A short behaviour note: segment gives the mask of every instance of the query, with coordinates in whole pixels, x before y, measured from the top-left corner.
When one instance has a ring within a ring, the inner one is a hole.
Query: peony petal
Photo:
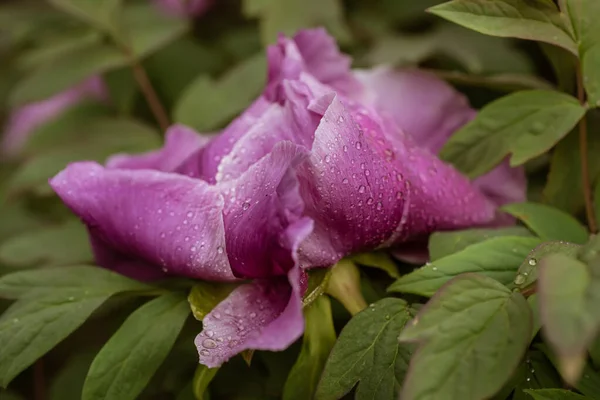
[[[247,278],[262,278],[286,275],[295,263],[293,255],[290,250],[295,244],[300,242],[299,237],[304,237],[307,226],[312,226],[312,221],[308,218],[303,217],[304,204],[299,192],[299,186],[295,170],[300,163],[307,157],[306,149],[289,142],[280,142],[273,148],[272,152],[250,167],[245,173],[235,180],[227,182],[220,186],[225,200],[224,215],[226,241],[231,268],[236,276]]]
[[[203,330],[196,338],[195,343],[198,349],[201,363],[211,368],[217,367],[235,355],[246,349],[253,349],[277,351],[284,350],[302,335],[304,328],[302,309],[302,294],[305,288],[301,287],[301,272],[297,265],[288,272],[287,276],[265,280],[257,280],[250,284],[246,284],[237,288],[203,319]],[[304,226],[298,229],[304,233],[296,237],[296,242],[289,248],[297,264],[296,254],[298,245],[312,229],[312,223],[305,219]]]
[[[182,125],[174,125],[167,130],[164,147],[159,150],[139,155],[130,155],[122,154],[113,156],[108,159],[106,163],[107,168],[128,169],[148,169],[166,172],[172,172],[177,170],[188,157],[207,144],[210,139],[205,136],[201,136],[192,129]]]
[[[26,142],[29,136],[36,128],[52,119],[68,108],[85,98],[103,99],[107,96],[103,83],[99,77],[93,77],[77,85],[46,100],[26,105],[14,111],[10,116],[7,124],[4,130],[4,134],[0,146],[0,152],[9,155],[15,155]]]
[[[301,73],[305,72],[313,76],[320,82],[330,87],[338,93],[347,95],[361,90],[361,85],[350,71],[351,59],[347,56],[340,53],[335,41],[323,28],[301,30],[291,39],[281,35],[275,45],[269,46],[267,51],[269,63],[268,70],[268,85],[264,95],[271,101],[276,101],[281,97],[279,91],[281,82],[286,79],[298,79]]]
[[[452,134],[474,118],[477,112],[470,107],[467,98],[448,84],[431,73],[417,70],[394,70],[388,67],[381,67],[368,71],[355,71],[356,77],[367,87],[361,99],[373,106],[382,115],[395,121],[398,126],[411,137],[417,145],[437,154]],[[506,161],[494,170],[474,181],[475,186],[480,188],[488,197],[498,205],[525,200],[526,194],[526,181],[524,168],[511,168]]]
[[[222,217],[223,198],[215,188],[203,182],[179,175],[148,170],[131,170],[107,169],[93,162],[82,162],[70,165],[50,181],[51,186],[72,211],[79,216],[88,227],[92,237],[98,260],[105,267],[122,271],[137,271],[131,267],[127,267],[128,261],[135,260],[135,264],[148,264],[169,273],[203,279],[226,280],[234,279],[225,252],[224,227]],[[114,264],[115,259],[123,261]]]

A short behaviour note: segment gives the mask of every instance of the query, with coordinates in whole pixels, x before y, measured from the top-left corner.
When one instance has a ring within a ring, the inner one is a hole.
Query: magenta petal
[[[225,242],[222,215],[223,199],[216,189],[204,182],[179,175],[148,170],[131,170],[107,169],[93,162],[83,162],[70,165],[50,181],[51,186],[71,210],[82,219],[92,235],[98,261],[108,268],[124,269],[129,260],[137,260],[136,264],[149,264],[166,272],[196,278],[220,280],[233,279],[225,251]],[[123,263],[107,263],[119,258],[123,254]]]
[[[200,355],[200,363],[212,368],[217,367],[235,355],[247,349],[279,351],[284,350],[302,335],[304,328],[302,309],[302,290],[300,286],[300,269],[296,266],[290,270],[287,276],[265,280],[257,280],[252,283],[240,286],[206,316],[203,321],[203,331],[194,339]],[[305,233],[310,232],[311,224],[305,224]],[[292,253],[296,253],[298,242],[293,245]]]
[[[107,168],[130,169],[149,169],[167,172],[171,172],[176,171],[189,156],[207,144],[210,139],[200,135],[190,128],[182,125],[174,125],[167,130],[164,147],[159,150],[139,155],[130,155],[122,154],[113,156],[107,160],[106,164]]]
[[[518,203],[526,201],[527,178],[524,168],[514,168],[510,167],[509,160],[507,159],[494,169],[481,177],[476,178],[473,182],[474,186],[478,187],[484,194],[498,205],[502,205],[512,203]]]
[[[304,204],[299,192],[299,185],[296,174],[296,167],[307,158],[306,150],[290,142],[281,142],[273,148],[272,152],[250,167],[245,173],[235,180],[220,185],[225,200],[224,215],[226,241],[231,268],[236,276],[247,278],[260,278],[286,275],[295,263],[292,248],[312,230],[312,220],[303,216]]]

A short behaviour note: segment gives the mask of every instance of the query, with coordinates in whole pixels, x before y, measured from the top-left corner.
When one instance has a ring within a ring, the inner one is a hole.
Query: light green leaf
[[[535,400],[592,400],[589,398],[581,395],[567,390],[561,389],[540,389],[536,390],[526,390],[524,391],[532,397]]]
[[[600,107],[600,25],[598,24],[597,17],[600,13],[600,2],[593,0],[560,0],[562,10],[567,13],[569,17],[574,30],[577,41],[582,71],[584,85],[588,95],[588,102],[596,107]]]
[[[79,220],[71,220],[57,226],[47,227],[24,233],[13,237],[0,245],[0,262],[10,266],[32,266],[36,264],[47,265],[69,265],[94,261],[86,229]]]
[[[263,54],[259,54],[239,64],[216,81],[205,75],[201,75],[189,85],[179,100],[174,111],[174,119],[178,122],[192,127],[199,131],[209,131],[220,127],[246,108],[260,93],[264,85],[264,74],[266,67],[266,61]]]
[[[507,382],[518,365],[529,344],[531,335],[531,313],[525,298],[519,293],[513,292],[493,279],[475,274],[465,274],[452,280],[440,290],[407,326],[400,335],[400,341],[418,341],[422,343],[411,360],[407,379],[401,393],[402,400],[423,400],[445,398],[451,392],[453,398],[464,400],[478,400],[491,397]],[[464,368],[463,365],[476,365],[478,368]]]
[[[435,261],[443,257],[445,257],[460,251],[473,244],[479,243],[495,237],[509,236],[532,237],[530,231],[522,227],[505,227],[507,228],[487,229],[481,229],[481,228],[458,231],[440,232],[436,232],[431,235],[429,239],[428,249],[431,261]]]
[[[583,244],[587,242],[589,235],[585,227],[578,222],[574,217],[559,210],[539,203],[516,203],[505,205],[502,210],[514,216],[520,220],[542,239],[547,240],[555,240],[566,241],[578,244]]]
[[[118,19],[122,0],[49,0],[50,3],[57,8],[99,29],[111,34],[116,33],[118,25]]]
[[[552,254],[560,253],[569,256],[576,256],[582,247],[581,245],[561,241],[545,242],[541,244],[531,251],[520,265],[514,282],[516,287],[520,289],[524,289],[530,286],[536,282],[538,277],[538,270],[540,261],[545,257]]]
[[[562,139],[577,123],[582,118],[586,111],[575,98],[566,94],[552,91],[531,90],[517,92],[501,98],[485,106],[474,120],[467,124],[451,137],[441,151],[440,156],[445,160],[455,165],[458,169],[472,178],[485,174],[501,162],[507,155],[512,154],[510,161],[512,166],[520,165],[546,152]]]
[[[188,301],[193,315],[197,320],[201,321],[207,314],[211,312],[213,308],[228,296],[238,285],[233,283],[198,282],[197,284],[193,286],[188,296]]]
[[[586,361],[587,351],[600,329],[600,317],[596,311],[597,305],[600,300],[600,259],[587,265],[576,259],[560,253],[547,256],[541,262],[538,281],[538,292],[543,329],[545,336],[555,352],[558,356],[561,374],[566,381],[573,384],[578,380]]]
[[[396,400],[398,389],[403,382],[412,346],[398,343],[397,337],[409,319],[414,316],[414,312],[404,300],[393,298],[385,298],[357,314],[343,329],[327,361],[315,398],[317,400],[339,400],[358,383],[358,387],[355,396],[355,400],[378,399]]]
[[[328,297],[322,296],[305,309],[305,317],[306,325],[302,349],[286,381],[283,392],[283,400],[298,400],[313,399],[321,375],[328,357],[336,341],[336,333],[333,324],[330,301]]]
[[[101,399],[120,400],[136,399],[170,351],[189,314],[189,307],[184,296],[178,293],[170,293],[157,298],[147,303],[131,314],[119,329],[111,338],[97,355],[92,364],[84,385],[82,400],[97,400]]]
[[[533,324],[531,340],[538,334],[540,329],[542,325],[541,318],[539,314],[539,299],[536,292],[527,298],[527,301],[530,307],[532,314],[532,318]]]
[[[34,298],[41,295],[49,296],[56,292],[67,293],[71,296],[84,298],[91,296],[106,297],[118,292],[139,291],[153,291],[153,287],[128,278],[106,269],[94,266],[67,266],[21,271],[5,275],[0,278],[0,297],[12,299],[27,298]],[[63,297],[69,297],[66,293]]]
[[[327,288],[331,276],[332,268],[320,268],[318,269],[314,269],[308,272],[309,278],[308,283],[308,287],[304,295],[303,300],[303,307],[307,307],[311,304],[322,295],[324,294]]]
[[[206,395],[208,394],[207,390],[208,386],[216,374],[219,370],[219,368],[209,368],[204,365],[199,364],[194,375],[192,386],[193,393],[196,400],[201,400],[205,399]]]
[[[469,272],[478,273],[496,280],[501,284],[508,285],[512,283],[519,265],[531,250],[541,243],[540,238],[507,236],[492,238],[486,241],[471,245],[460,251],[432,262],[399,279],[388,288],[389,291],[419,294],[425,296],[431,296],[446,283],[456,276]]]
[[[349,32],[343,17],[343,8],[341,0],[244,0],[243,5],[245,14],[250,17],[257,17],[260,21],[260,28],[262,40],[265,45],[273,43],[279,33],[294,35],[298,30],[311,27],[324,26],[339,40],[348,42]]]
[[[541,0],[531,0],[527,1],[517,0],[455,0],[430,8],[429,12],[463,26],[488,35],[504,37],[512,37],[530,40],[542,41],[562,47],[574,54],[577,54],[577,47],[573,38],[573,33],[555,5],[551,1]]]
[[[393,260],[388,253],[382,252],[370,252],[368,253],[363,253],[355,255],[351,257],[354,262],[360,265],[375,268],[382,270],[387,273],[390,277],[395,278],[399,278],[400,276],[396,264]]]

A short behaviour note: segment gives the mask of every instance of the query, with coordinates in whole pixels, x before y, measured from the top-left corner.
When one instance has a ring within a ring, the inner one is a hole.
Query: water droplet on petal
[[[345,177],[342,181],[343,184],[345,184],[349,183],[349,180],[346,178]]]
[[[358,189],[359,194],[360,193],[364,193],[366,191],[366,187],[364,185],[360,185]]]
[[[222,246],[218,246],[220,247],[217,247],[217,253],[219,254],[223,254],[224,250]]]
[[[217,343],[214,340],[210,339],[206,339],[202,341],[202,346],[209,349],[213,349],[217,347]]]
[[[211,353],[207,350],[205,349],[201,349],[203,350],[200,350],[200,355],[205,356],[209,356],[210,354]]]
[[[362,147],[362,143],[359,141],[358,140],[355,144],[355,148],[358,150],[360,150]]]

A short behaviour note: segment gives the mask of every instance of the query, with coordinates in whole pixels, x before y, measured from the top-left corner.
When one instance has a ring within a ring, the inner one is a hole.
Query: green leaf
[[[9,192],[15,192],[33,189],[41,185],[48,187],[47,181],[71,162],[83,160],[94,160],[102,163],[108,157],[116,153],[134,153],[152,150],[160,146],[160,138],[155,129],[134,120],[128,119],[98,118],[89,120],[85,132],[79,135],[77,141],[41,153],[30,158],[18,168],[9,183]]]
[[[522,261],[531,250],[541,243],[540,238],[526,237],[505,236],[492,238],[486,241],[471,245],[458,252],[435,261],[424,266],[407,275],[403,276],[391,285],[388,290],[395,292],[413,293],[425,296],[431,296],[446,283],[456,276],[470,272],[478,273],[494,279],[502,284],[508,285],[513,282],[517,270]]]
[[[296,400],[313,399],[316,388],[328,357],[336,341],[336,333],[333,324],[330,300],[325,296],[321,296],[305,309],[305,317],[306,325],[302,349],[286,381],[283,392],[283,400]]]
[[[547,182],[543,190],[544,202],[551,206],[561,209],[576,216],[585,210],[585,203],[583,193],[583,186],[581,174],[581,159],[579,147],[579,135],[578,131],[573,131],[560,142],[553,151]],[[597,182],[600,175],[600,158],[596,156],[600,151],[600,135],[588,135],[588,144],[587,148],[590,178],[592,182]],[[588,112],[586,118],[591,133],[600,129],[600,111],[596,109]]]
[[[92,266],[68,266],[21,271],[5,275],[0,278],[0,297],[12,299],[27,298],[34,298],[40,295],[49,296],[59,291],[65,297],[71,296],[85,298],[89,296],[107,297],[115,293],[133,291],[153,291],[153,287],[137,281],[130,279],[104,268]]]
[[[50,265],[69,265],[94,261],[86,229],[79,220],[71,220],[58,226],[42,228],[13,237],[0,245],[0,263],[12,266],[31,266],[35,264]]]
[[[206,75],[201,75],[188,86],[179,100],[174,111],[174,119],[178,122],[192,127],[199,131],[209,131],[220,127],[246,108],[260,93],[264,86],[264,73],[266,66],[266,60],[262,53],[246,60],[227,72],[219,79],[215,81]]]
[[[399,337],[400,341],[420,341],[421,345],[411,360],[407,378],[401,393],[402,400],[446,398],[448,393],[452,393],[453,398],[464,400],[478,400],[491,397],[507,382],[518,365],[529,344],[531,333],[531,312],[524,297],[519,293],[510,290],[491,278],[475,274],[465,274],[452,280],[440,290],[407,326]],[[478,368],[463,368],[467,364]]]
[[[528,400],[532,399],[523,391],[529,389],[561,388],[563,383],[559,375],[550,362],[542,352],[538,350],[530,350],[527,354],[525,359],[517,373],[521,376],[515,387],[515,391],[512,400]]]
[[[573,392],[567,390],[561,389],[540,389],[536,390],[524,390],[535,400],[585,400],[589,398]]]
[[[5,387],[10,383],[13,378],[54,347],[85,322],[94,311],[112,295],[120,291],[120,287],[116,286],[111,289],[83,291],[79,288],[74,291],[50,289],[34,292],[14,303],[0,318],[0,341],[3,345],[0,349],[0,386]],[[5,288],[7,278],[12,279],[20,272],[1,277],[0,281]]]
[[[518,0],[455,0],[430,8],[428,11],[450,21],[484,34],[502,37],[512,37],[545,42],[562,47],[574,54],[577,54],[577,47],[572,34],[567,24],[556,7],[551,1],[541,0],[530,0],[526,1]]]
[[[586,109],[573,97],[560,92],[537,90],[515,92],[491,103],[484,107],[474,120],[463,127],[450,138],[441,151],[440,156],[445,160],[455,165],[458,169],[472,178],[482,175],[490,171],[508,155],[512,154],[510,161],[512,166],[520,165],[546,152],[562,139],[577,123],[584,116]]]
[[[574,29],[577,41],[582,71],[584,85],[588,95],[588,100],[593,106],[600,107],[600,27],[597,22],[596,16],[600,15],[600,2],[593,0],[561,0],[560,4],[563,11],[567,13]]]
[[[559,88],[564,92],[569,93],[573,93],[576,87],[576,71],[578,59],[575,55],[559,47],[543,43],[540,43],[540,47],[550,62],[554,71],[555,76],[558,82]]]
[[[197,320],[202,321],[205,316],[212,311],[212,309],[229,295],[238,285],[233,283],[199,282],[193,286],[188,296],[188,301],[193,315]]]
[[[514,203],[502,207],[502,210],[514,216],[520,220],[542,239],[547,240],[558,240],[567,241],[572,243],[583,244],[587,242],[589,235],[585,227],[570,215],[559,210],[542,204],[534,203]]]
[[[119,400],[136,399],[170,351],[189,314],[189,307],[185,298],[179,293],[170,293],[157,298],[147,303],[131,314],[119,329],[111,338],[97,355],[92,364],[84,385],[82,400],[93,400],[104,399]]]
[[[491,75],[478,75],[466,73],[458,71],[432,70],[433,73],[440,78],[448,81],[453,84],[487,88],[507,92],[535,89],[544,90],[552,90],[556,89],[553,84],[537,76],[528,74],[503,73]]]
[[[348,42],[349,32],[343,18],[343,8],[341,0],[244,0],[243,5],[245,14],[250,17],[256,17],[260,19],[260,28],[263,44],[271,44],[276,40],[279,33],[294,35],[298,30],[310,27],[324,26],[339,40]]]
[[[495,237],[512,236],[517,236],[528,237],[533,236],[528,229],[521,227],[505,227],[507,228],[485,229],[471,229],[459,231],[439,232],[433,233],[430,237],[428,247],[431,261],[435,261],[442,258],[458,252],[473,244],[479,243]]]
[[[307,307],[311,304],[322,295],[324,294],[326,290],[331,276],[332,270],[331,268],[320,268],[318,269],[314,269],[308,272],[309,278],[308,283],[308,287],[304,295],[303,300],[303,307]]]
[[[50,3],[57,8],[85,22],[94,26],[99,29],[113,34],[117,29],[117,20],[121,5],[122,0],[49,0]]]
[[[539,314],[539,299],[537,293],[534,293],[526,299],[530,307],[532,314],[532,320],[533,324],[532,333],[532,340],[538,334],[540,329],[542,325],[541,318]]]
[[[341,398],[358,383],[355,400],[378,399],[396,399],[399,386],[402,384],[411,352],[412,346],[398,343],[397,337],[409,319],[414,316],[414,312],[404,300],[393,298],[385,298],[357,314],[343,329],[328,359],[315,396],[315,400],[336,400]]]
[[[539,264],[542,259],[548,255],[560,253],[569,256],[576,256],[582,247],[581,245],[559,241],[555,241],[541,244],[530,252],[519,267],[514,281],[516,288],[523,289],[528,287],[537,281]]]
[[[395,278],[399,278],[400,276],[396,264],[392,259],[388,253],[382,252],[371,252],[367,253],[363,253],[355,255],[351,257],[354,262],[360,265],[379,269],[387,273],[390,277]]]
[[[95,352],[78,352],[67,360],[66,364],[60,369],[54,377],[50,386],[48,398],[51,400],[81,400],[81,393],[86,375],[95,355]]]
[[[583,262],[560,253],[548,256],[543,259],[538,278],[538,293],[544,334],[559,358],[561,374],[567,382],[573,384],[579,379],[582,369],[586,362],[587,350],[592,343],[600,328],[600,317],[596,311],[597,305],[600,300],[600,263],[596,261],[587,266]]]
[[[219,368],[209,368],[204,365],[199,364],[194,375],[192,387],[193,393],[196,399],[200,400],[204,399],[206,394],[208,393],[207,390],[208,386],[216,374],[219,370]]]

